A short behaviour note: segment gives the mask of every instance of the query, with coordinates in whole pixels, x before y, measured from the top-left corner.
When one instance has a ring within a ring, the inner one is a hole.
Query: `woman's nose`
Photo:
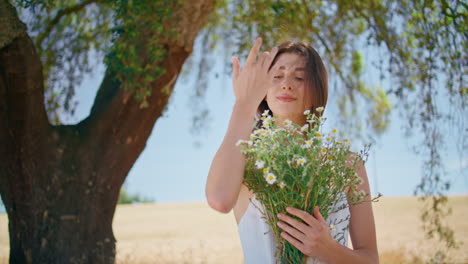
[[[289,85],[282,85],[282,89],[285,90],[290,90],[288,91],[292,90],[292,87]]]

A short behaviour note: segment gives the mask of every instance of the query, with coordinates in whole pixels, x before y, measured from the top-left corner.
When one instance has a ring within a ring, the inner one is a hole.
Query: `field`
[[[118,206],[114,221],[114,230],[117,241],[117,264],[138,263],[242,263],[242,254],[235,221],[232,213],[225,215],[217,213],[209,208],[205,203],[194,203],[128,205]],[[381,263],[420,263],[427,260],[428,255],[442,246],[425,238],[420,228],[419,213],[420,204],[414,197],[385,197],[373,205],[376,222],[379,252]],[[447,219],[452,228],[456,230],[456,238],[464,242],[459,249],[449,253],[449,263],[468,263],[468,196],[456,196],[449,199],[454,213]],[[0,214],[0,264],[8,263],[8,243],[7,218],[6,214]]]

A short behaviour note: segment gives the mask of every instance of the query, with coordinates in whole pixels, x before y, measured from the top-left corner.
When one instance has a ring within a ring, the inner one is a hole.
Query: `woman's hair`
[[[269,71],[273,67],[280,55],[284,53],[293,53],[304,57],[306,61],[305,80],[306,90],[308,87],[309,92],[304,94],[311,96],[312,106],[310,111],[320,118],[322,112],[316,112],[316,108],[321,107],[325,109],[328,97],[328,73],[321,58],[315,49],[304,43],[297,43],[290,41],[286,41],[279,45],[277,54],[269,67]],[[260,116],[265,110],[269,110],[269,114],[273,114],[265,99],[260,104],[257,111]],[[261,120],[258,120],[256,127],[261,127]]]

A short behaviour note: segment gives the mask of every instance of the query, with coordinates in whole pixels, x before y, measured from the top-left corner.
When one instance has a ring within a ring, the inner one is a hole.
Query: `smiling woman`
[[[242,70],[237,57],[233,57],[233,85],[236,101],[225,137],[212,162],[206,185],[206,195],[208,204],[214,209],[225,214],[233,210],[237,222],[243,250],[245,263],[278,263],[275,242],[271,230],[260,212],[263,206],[255,197],[255,193],[247,188],[243,181],[246,167],[246,160],[237,143],[249,139],[255,118],[266,110],[270,110],[273,114],[276,125],[282,127],[291,121],[302,127],[306,121],[305,111],[319,116],[323,113],[328,95],[327,72],[320,57],[313,48],[305,44],[286,42],[268,52],[265,52],[256,60],[262,41],[259,37],[255,43]],[[283,230],[281,237],[304,254],[307,258],[307,263],[313,263],[317,260],[321,263],[378,263],[378,258],[374,220],[371,203],[365,203],[354,205],[346,198],[347,192],[338,203],[344,204],[343,209],[333,216],[345,218],[341,227],[347,234],[348,226],[354,249],[347,248],[347,238],[339,242],[333,239],[331,230],[317,207],[311,213],[295,208],[287,208],[287,212],[279,214],[278,226]],[[370,190],[364,165],[357,167],[355,172],[363,180],[353,188],[370,195]],[[262,125],[260,120],[255,126]]]
[[[325,107],[327,102],[328,94],[328,75],[324,65],[318,53],[311,47],[303,43],[296,43],[288,41],[278,46],[278,53],[269,67],[269,71],[273,77],[271,84],[271,89],[269,89],[264,100],[259,105],[258,112],[262,113],[266,110],[270,110],[273,114],[279,118],[277,122],[282,123],[286,116],[292,121],[298,124],[305,122],[304,110],[309,110],[317,116],[321,115],[315,110],[319,107]]]

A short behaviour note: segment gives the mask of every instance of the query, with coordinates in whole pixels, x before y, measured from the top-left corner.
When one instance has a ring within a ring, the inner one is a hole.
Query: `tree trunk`
[[[144,148],[156,120],[162,113],[184,61],[190,55],[196,34],[201,29],[214,6],[214,0],[204,1],[188,1],[175,12],[182,20],[170,22],[182,36],[175,42],[166,44],[167,58],[160,64],[166,69],[165,73],[151,84],[152,94],[148,99],[149,107],[142,110],[129,92],[123,90],[118,82],[107,73],[100,88],[90,116],[78,124],[69,126],[50,126],[44,107],[44,92],[42,67],[32,42],[24,30],[16,25],[21,25],[14,10],[6,0],[0,0],[0,15],[9,12],[12,27],[19,32],[6,39],[0,30],[0,193],[8,214],[10,241],[10,263],[115,263],[115,239],[112,229],[112,222],[120,189],[128,172]],[[169,86],[169,93],[161,90]]]

